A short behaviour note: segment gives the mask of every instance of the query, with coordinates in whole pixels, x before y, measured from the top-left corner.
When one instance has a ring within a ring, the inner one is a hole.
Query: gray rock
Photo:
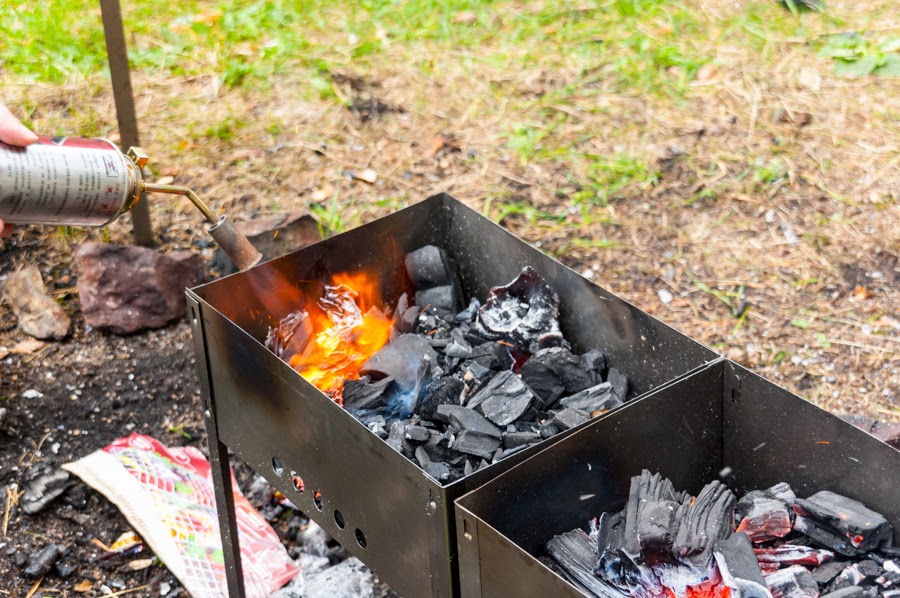
[[[109,245],[97,243],[85,243],[78,246],[74,254],[79,275],[77,287],[86,323],[93,327],[119,334],[130,334],[143,329],[161,327],[185,315],[185,289],[199,284],[205,279],[205,268],[199,255],[186,252],[177,252],[167,255],[142,247]]]
[[[61,340],[68,335],[71,327],[70,319],[61,306],[47,294],[38,267],[30,266],[8,275],[4,288],[4,294],[18,320],[18,325],[23,332],[35,338]]]
[[[306,578],[307,589],[306,598],[371,598],[373,594],[373,576],[370,570],[358,559],[353,557],[333,567],[325,568]]]

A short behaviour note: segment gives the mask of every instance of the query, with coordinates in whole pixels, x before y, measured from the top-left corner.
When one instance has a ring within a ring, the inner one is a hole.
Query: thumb
[[[25,146],[37,141],[38,137],[21,123],[4,105],[0,104],[0,141],[11,145],[20,146]]]

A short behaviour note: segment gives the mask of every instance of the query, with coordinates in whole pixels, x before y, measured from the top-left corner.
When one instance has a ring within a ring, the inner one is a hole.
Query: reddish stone
[[[143,247],[110,245],[97,243],[84,243],[77,247],[74,255],[79,276],[77,286],[86,323],[91,326],[118,334],[130,334],[143,329],[161,327],[183,316],[185,312],[185,289],[199,284],[205,279],[205,266],[200,256],[189,252],[176,252],[166,255]]]

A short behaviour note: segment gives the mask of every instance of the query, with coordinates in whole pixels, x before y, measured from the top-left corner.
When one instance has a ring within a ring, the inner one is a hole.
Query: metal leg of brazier
[[[219,439],[216,417],[215,401],[212,395],[208,364],[204,347],[204,333],[199,303],[189,290],[187,296],[187,304],[195,349],[195,355],[200,389],[205,407],[204,420],[208,438],[210,463],[224,560],[229,598],[245,598],[245,593],[233,493],[232,480],[227,446]]]
[[[218,438],[215,420],[211,410],[207,410],[205,420],[209,443],[209,449],[218,518],[223,550],[229,598],[245,598],[241,558],[234,503],[234,499],[227,447]]]

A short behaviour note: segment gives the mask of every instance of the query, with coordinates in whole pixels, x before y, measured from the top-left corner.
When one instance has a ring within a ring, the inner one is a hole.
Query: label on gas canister
[[[15,147],[0,143],[0,218],[10,223],[59,224],[96,226],[104,224],[117,217],[134,190],[134,175],[127,170],[126,159],[112,143],[101,139],[86,139],[59,137],[40,137],[40,141],[25,148]]]

